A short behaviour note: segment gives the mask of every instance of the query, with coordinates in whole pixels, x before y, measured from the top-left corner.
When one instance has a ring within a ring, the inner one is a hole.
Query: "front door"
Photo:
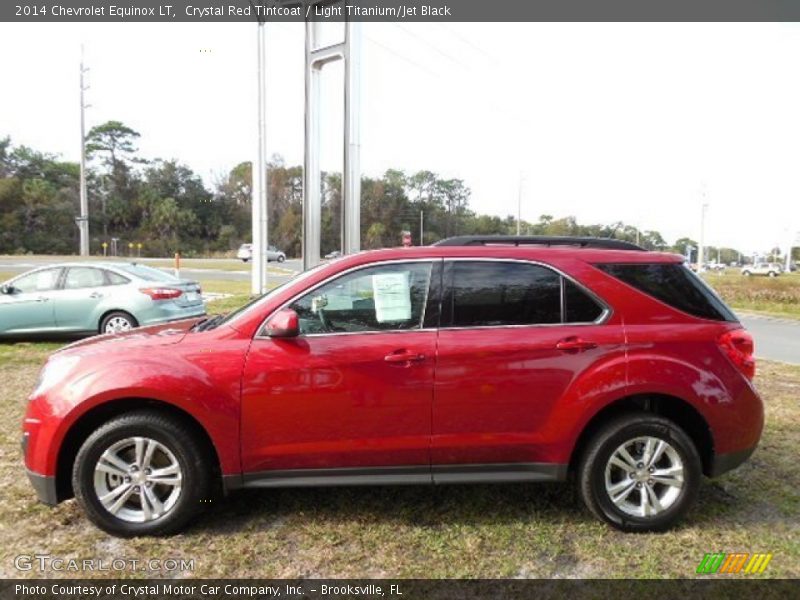
[[[446,263],[433,414],[432,460],[435,481],[447,481],[450,476],[464,478],[472,469],[476,474],[497,469],[498,464],[511,471],[554,462],[553,448],[548,445],[548,428],[558,427],[550,418],[554,406],[580,374],[613,355],[623,356],[623,332],[620,324],[605,323],[607,312],[600,302],[574,282],[545,266],[523,262],[501,261],[454,261]],[[468,465],[454,474],[453,465]]]
[[[301,336],[291,339],[254,338],[245,365],[242,388],[242,456],[244,475],[302,469],[324,470],[344,467],[351,474],[375,472],[377,467],[391,467],[386,473],[414,473],[429,481],[431,414],[437,330],[424,326],[433,261],[411,261],[366,267],[341,275],[305,293],[288,306],[299,314]]]
[[[0,333],[32,333],[50,331],[55,329],[54,312],[54,298],[58,294],[57,289],[61,268],[53,268],[36,271],[22,276],[11,282],[11,293],[0,295]]]

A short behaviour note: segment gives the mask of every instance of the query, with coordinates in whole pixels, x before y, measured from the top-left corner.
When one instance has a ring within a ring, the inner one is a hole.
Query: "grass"
[[[26,396],[33,387],[42,362],[56,344],[0,344],[0,413],[6,417],[0,432],[0,484],[4,491],[0,511],[0,577],[36,577],[36,572],[16,572],[12,563],[16,555],[42,553],[68,558],[196,559],[194,572],[99,572],[94,576],[295,577],[634,577],[695,577],[695,569],[706,552],[771,552],[775,555],[763,577],[800,577],[800,465],[797,460],[800,413],[800,367],[764,363],[756,380],[767,407],[766,427],[761,445],[748,464],[718,479],[703,482],[698,504],[679,528],[666,534],[623,535],[594,520],[582,508],[569,485],[528,485],[350,488],[242,491],[211,507],[186,533],[165,539],[150,538],[125,540],[109,537],[88,523],[73,500],[51,509],[37,503],[23,472],[19,449],[19,434]],[[68,572],[49,572],[47,576],[77,576]]]
[[[723,274],[708,274],[704,276],[706,280],[732,308],[738,310],[766,314],[772,316],[788,318],[800,318],[800,274],[796,273],[784,274],[776,278],[762,277],[745,277],[740,275],[738,271],[729,270]]]

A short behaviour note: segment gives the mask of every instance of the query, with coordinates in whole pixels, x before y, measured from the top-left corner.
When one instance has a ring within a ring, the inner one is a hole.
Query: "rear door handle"
[[[578,337],[569,337],[560,341],[556,344],[556,348],[561,351],[567,353],[577,353],[598,347],[596,343],[590,341],[586,341]]]
[[[425,360],[425,355],[423,354],[410,352],[405,350],[401,350],[389,354],[384,357],[385,362],[395,364],[404,364],[409,365],[416,362],[421,362]]]
[[[48,302],[50,298],[46,297],[37,297],[36,300],[36,302]]]
[[[89,298],[95,299],[104,297],[104,294],[98,292],[94,292],[89,295]]]

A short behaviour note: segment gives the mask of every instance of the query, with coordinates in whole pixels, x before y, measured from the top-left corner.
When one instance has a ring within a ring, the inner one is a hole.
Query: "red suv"
[[[45,365],[25,416],[23,444],[28,475],[41,500],[51,505],[75,495],[93,523],[111,533],[126,536],[175,532],[184,526],[209,498],[234,489],[332,485],[561,481],[573,476],[585,504],[599,518],[625,531],[664,530],[685,514],[695,500],[702,474],[714,477],[744,462],[756,447],[763,425],[763,405],[751,382],[754,375],[753,343],[732,312],[676,255],[650,252],[621,241],[581,238],[452,238],[431,247],[381,250],[348,256],[310,270],[230,315],[91,338],[55,353]]]

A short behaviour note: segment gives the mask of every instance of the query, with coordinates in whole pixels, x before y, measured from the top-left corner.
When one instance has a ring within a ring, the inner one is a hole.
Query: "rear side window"
[[[649,264],[598,264],[596,267],[644,293],[653,297],[678,310],[700,318],[722,321],[738,321],[735,316],[715,293],[702,280],[683,265],[672,263]]]
[[[561,276],[552,270],[536,265],[516,263],[458,261],[453,264],[452,307],[452,327],[463,327],[542,324],[561,323]]]

